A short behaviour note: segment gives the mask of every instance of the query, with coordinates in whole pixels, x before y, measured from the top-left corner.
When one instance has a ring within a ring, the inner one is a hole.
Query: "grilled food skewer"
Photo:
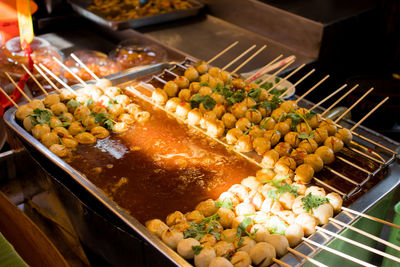
[[[327,79],[331,76],[329,75],[327,75],[317,83],[301,96],[297,99],[296,100],[295,102],[297,103],[311,92],[315,89]]]
[[[373,90],[375,89],[372,87],[351,106],[338,118],[335,121],[335,123],[337,123],[349,112],[360,102]]]
[[[207,64],[210,64],[211,63],[218,58],[228,51],[239,43],[239,41],[236,41],[230,45],[219,53],[212,58],[208,61],[207,60]]]
[[[85,86],[88,84],[84,81],[77,75],[68,67],[57,58],[55,57],[52,58],[63,68],[67,71],[84,86]]]
[[[354,86],[342,96],[337,100],[320,115],[323,116],[335,106],[344,98],[356,89],[359,85],[357,84]]]
[[[43,64],[39,63],[39,66],[51,76],[65,88],[75,95],[77,94],[72,88],[58,77],[46,67]]]
[[[375,111],[389,99],[389,97],[387,97],[376,106],[367,114],[358,122],[349,130],[352,131],[356,128],[364,121]]]
[[[314,258],[308,257],[309,256],[302,254],[304,253],[301,253],[296,250],[289,247],[287,247],[287,250],[292,253],[300,257],[304,258],[315,265],[321,267],[328,267],[328,266],[313,259]]]
[[[6,93],[2,87],[0,87],[0,90],[11,103],[17,108],[18,108],[18,106],[14,100]]]
[[[398,229],[400,229],[400,226],[386,221],[369,215],[361,213],[357,211],[344,207],[342,207],[342,210],[349,212],[368,219],[385,224],[389,226],[394,227]]]
[[[244,56],[256,47],[256,45],[253,45],[241,54],[231,61],[221,69],[224,70],[231,66],[233,64]]]
[[[288,67],[293,63],[296,61],[294,59],[288,62],[283,66],[272,74],[267,78],[260,83],[259,86],[260,86],[268,82],[273,79],[273,78],[277,76],[278,72],[279,73]]]
[[[263,75],[264,71],[267,69],[274,63],[284,55],[281,54],[266,65],[260,69],[244,81],[251,82],[256,79]]]
[[[263,46],[247,59],[231,72],[231,75],[235,73],[240,69],[246,64],[250,61],[261,52],[268,46],[266,45]]]
[[[274,89],[278,86],[284,81],[285,81],[291,77],[293,75],[303,68],[306,65],[304,64],[301,65],[295,69],[289,74],[281,79],[280,80],[278,83],[274,84],[271,88],[267,90],[268,93]]]
[[[282,266],[287,267],[293,267],[291,265],[287,264],[284,262],[275,258],[273,258],[272,261]]]
[[[371,247],[365,245],[361,243],[350,239],[332,232],[321,227],[317,226],[316,225],[316,229],[326,234],[327,234],[351,244],[364,249],[381,256],[392,260],[400,263],[400,258],[394,256],[384,252]]]
[[[313,69],[305,75],[294,84],[285,91],[280,97],[280,98],[284,98],[282,97],[285,96],[287,93],[288,92],[293,88],[295,87],[308,77],[314,72],[315,72],[315,69]]]
[[[35,82],[45,95],[49,95],[48,94],[47,92],[43,87],[34,76],[24,64],[21,64],[21,65],[23,68],[28,74]]]
[[[5,74],[7,77],[13,84],[17,89],[24,97],[25,98],[29,101],[27,102],[32,102],[32,101],[25,93],[12,78],[6,71]]]
[[[322,104],[338,93],[346,87],[347,87],[347,84],[342,85],[340,88],[339,88],[329,95],[313,106],[308,110],[310,111],[314,109]]]
[[[100,81],[100,79],[96,74],[95,76],[94,72],[89,69],[74,53],[71,53],[70,56],[82,67],[97,81]]]
[[[41,75],[53,88],[54,89],[60,94],[61,94],[61,91],[51,80],[35,63],[34,66],[34,67]]]

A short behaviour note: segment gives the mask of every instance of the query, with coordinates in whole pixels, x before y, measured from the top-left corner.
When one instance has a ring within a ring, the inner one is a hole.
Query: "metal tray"
[[[54,154],[17,123],[15,116],[16,108],[14,107],[5,112],[4,119],[6,123],[23,141],[31,146],[40,154],[65,172],[69,176],[83,189],[88,193],[110,212],[123,222],[130,229],[148,243],[159,251],[163,255],[174,264],[180,266],[191,266],[188,262],[181,257],[150,232],[137,220],[128,214],[113,201],[106,196],[103,191],[96,186],[83,175]],[[392,159],[385,166],[388,170],[387,175],[384,179],[371,189],[356,200],[350,207],[355,210],[361,212],[366,212],[397,187],[400,183],[400,164]],[[174,62],[136,67],[107,77],[115,85],[120,84],[149,75],[158,73],[166,69],[174,66]],[[364,134],[370,136],[375,136],[374,140],[390,146],[392,148],[399,144],[389,139],[385,139],[371,130],[361,127],[360,134]],[[313,249],[308,245],[303,242],[295,249],[307,255],[314,255],[320,249]],[[281,259],[290,265],[294,266],[304,263],[293,255],[289,253]],[[335,216],[335,218],[349,224],[353,223],[358,217],[350,217],[344,211]],[[317,233],[308,238],[321,244],[325,244],[334,238],[327,239],[323,234]],[[344,229],[332,228],[331,222],[323,228],[327,228],[339,234]],[[73,86],[74,90],[80,86]]]
[[[72,7],[74,11],[75,11],[82,16],[100,25],[106,26],[114,30],[118,30],[128,28],[130,27],[135,28],[171,21],[192,16],[197,15],[204,6],[204,4],[196,1],[197,0],[186,0],[192,4],[192,8],[165,13],[152,16],[144,17],[136,19],[118,21],[114,21],[108,20],[95,13],[90,11],[87,9],[93,1],[89,0],[68,0]]]

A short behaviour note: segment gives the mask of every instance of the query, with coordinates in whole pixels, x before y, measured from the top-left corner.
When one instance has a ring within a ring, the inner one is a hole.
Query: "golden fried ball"
[[[308,236],[314,234],[316,231],[317,222],[316,218],[311,215],[311,214],[306,213],[302,213],[298,215],[295,220],[295,223],[302,226],[304,233],[305,236]]]
[[[198,108],[195,108],[189,111],[187,120],[190,125],[199,125],[202,118],[202,114]]]
[[[326,120],[321,122],[319,126],[319,127],[327,130],[329,136],[334,136],[336,134],[337,130],[337,128],[334,122],[330,119],[326,119]]]
[[[320,171],[323,169],[323,162],[321,158],[318,155],[314,154],[309,154],[304,157],[304,163],[312,166],[315,172],[319,172]]]
[[[275,164],[279,159],[279,153],[275,150],[274,149],[267,151],[264,155],[262,161],[262,165],[266,168],[273,168]]]
[[[268,139],[269,139],[269,140],[271,144],[271,146],[275,146],[279,141],[281,137],[281,133],[278,131],[273,130],[270,130],[266,131],[264,136]]]
[[[71,156],[71,151],[63,145],[59,144],[52,144],[49,148],[53,153],[59,157],[63,158],[66,157]]]
[[[197,68],[191,67],[190,67],[186,69],[184,73],[184,76],[191,82],[197,81],[199,78],[199,72],[195,69]]]
[[[290,155],[291,149],[292,149],[290,144],[285,142],[281,142],[277,144],[274,149],[277,151],[280,157],[285,156],[286,156]]]
[[[42,125],[38,124],[32,128],[32,134],[35,138],[40,140],[42,137],[44,135],[51,132],[49,125],[45,124]]]
[[[165,107],[167,111],[174,113],[176,111],[176,107],[183,102],[182,101],[181,99],[177,97],[172,97],[174,98],[171,98],[166,102]]]
[[[268,266],[273,263],[272,259],[277,257],[276,256],[276,252],[274,246],[266,242],[259,242],[250,249],[249,254],[250,257],[253,264],[257,266]]]
[[[285,142],[290,144],[293,148],[297,148],[299,145],[301,141],[298,137],[298,133],[296,132],[289,132],[284,136],[284,140]]]
[[[184,258],[189,260],[194,258],[194,250],[191,248],[195,246],[200,246],[200,242],[193,238],[187,238],[179,241],[177,245],[177,250],[178,254]]]
[[[177,105],[175,113],[177,116],[183,119],[186,119],[190,110],[191,110],[191,105],[187,102],[183,102],[178,105]]]
[[[171,249],[176,250],[179,242],[184,239],[184,236],[182,232],[177,230],[177,229],[166,229],[162,232],[161,237],[162,241],[171,248]]]
[[[241,103],[237,103],[233,105],[231,109],[231,112],[237,119],[245,117],[246,112],[248,108],[247,109],[247,105],[242,102]]]
[[[310,139],[306,139],[302,141],[301,141],[298,147],[301,148],[303,148],[308,154],[312,154],[318,147],[318,146],[317,142],[313,139],[309,138]]]
[[[315,154],[319,156],[322,160],[324,164],[331,164],[335,159],[334,151],[330,148],[327,146],[320,146],[315,152]]]
[[[319,145],[324,143],[324,142],[327,138],[328,137],[328,133],[327,129],[323,128],[316,128],[316,129],[312,131],[312,133],[314,137],[314,139]]]
[[[164,86],[163,88],[166,93],[167,93],[168,97],[175,97],[177,95],[179,88],[177,84],[173,81],[168,81]]]
[[[17,119],[22,120],[24,120],[28,115],[33,114],[33,109],[26,104],[27,105],[23,105],[19,106],[16,112],[16,115]]]
[[[237,121],[235,116],[231,113],[225,113],[222,117],[221,119],[223,122],[225,126],[225,128],[226,128],[230,129],[235,127],[236,121]]]
[[[52,132],[48,133],[46,133],[41,136],[41,142],[48,148],[52,146],[54,144],[59,144],[60,142],[60,140],[57,134]]]
[[[215,251],[212,247],[205,245],[199,254],[194,256],[194,263],[196,267],[208,267],[213,259],[216,258],[216,255]]]
[[[296,102],[294,101],[288,100],[290,101],[284,101],[280,106],[280,107],[284,112],[289,113],[293,111],[291,110],[297,110],[298,108],[298,106]]]
[[[218,209],[215,204],[215,203],[212,199],[208,199],[206,200],[201,202],[197,205],[195,209],[197,210],[206,217],[208,217],[214,214],[218,211]]]
[[[235,145],[235,149],[240,152],[249,152],[253,150],[253,147],[251,137],[248,135],[243,135],[239,137]]]
[[[353,137],[351,131],[345,128],[342,128],[338,130],[338,132],[334,135],[338,138],[342,140],[345,144],[349,145],[352,140]]]
[[[335,152],[333,153],[338,153],[339,151],[343,149],[344,144],[342,140],[341,139],[334,136],[330,136],[325,140],[324,145],[330,148]]]
[[[227,143],[232,145],[237,143],[238,140],[243,133],[240,129],[236,128],[235,128],[228,130],[228,131],[226,135],[226,139]]]
[[[314,170],[312,166],[308,164],[302,164],[298,166],[295,171],[295,180],[296,182],[300,182],[306,184],[311,181],[314,176]]]
[[[287,239],[289,243],[290,247],[294,247],[298,245],[302,240],[302,239],[304,236],[304,232],[302,226],[298,224],[294,223],[289,225],[285,232],[285,236]]]
[[[339,194],[333,192],[326,195],[326,199],[327,197],[329,201],[329,203],[332,207],[335,213],[336,213],[340,212],[342,207],[343,201],[343,200]]]
[[[163,105],[167,102],[168,98],[168,96],[165,90],[159,88],[155,88],[155,89],[152,94],[152,101],[157,104],[159,105]]]
[[[43,101],[43,102],[46,107],[50,107],[54,104],[56,104],[60,102],[60,96],[57,94],[50,94],[48,95],[47,95]]]
[[[97,139],[96,137],[91,134],[86,132],[83,132],[76,135],[75,138],[80,144],[91,144],[96,143]]]

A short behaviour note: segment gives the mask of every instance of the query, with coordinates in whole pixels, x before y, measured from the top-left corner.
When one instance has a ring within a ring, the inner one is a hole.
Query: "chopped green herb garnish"
[[[318,113],[312,110],[311,111],[305,114],[305,118],[308,120],[310,120],[313,116],[317,114]]]
[[[64,122],[64,123],[54,126],[56,127],[69,127],[71,124],[71,122]]]
[[[286,119],[287,118],[291,119],[292,123],[291,124],[291,130],[293,131],[297,131],[297,125],[301,123],[302,119],[298,114],[299,113],[289,113],[286,115]]]
[[[304,209],[309,213],[310,213],[312,209],[317,207],[321,205],[329,202],[329,199],[325,197],[314,195],[311,194],[313,193],[309,193],[308,195],[302,198],[303,206]]]
[[[192,250],[193,250],[195,255],[199,255],[202,250],[204,247],[202,246],[192,246]]]
[[[280,78],[279,77],[275,77],[275,83],[279,83],[280,82]]]
[[[202,222],[198,224],[193,222],[189,222],[190,227],[184,232],[184,237],[186,238],[191,237],[197,239],[195,240],[200,240],[203,236],[207,234],[211,234],[218,240],[220,240],[220,233],[219,233],[215,231],[219,226],[218,222],[216,221],[220,219],[220,217],[217,212],[213,215],[205,218],[203,218]]]
[[[260,129],[265,130],[266,128],[266,126],[268,122],[271,118],[272,117],[267,117],[263,119],[260,123]]]
[[[221,201],[221,200],[216,201],[215,203],[216,207],[220,208],[233,209],[233,204],[231,200],[227,198],[225,198],[225,199]]]
[[[239,103],[243,101],[245,99],[246,95],[245,91],[243,90],[239,90],[235,92],[229,97],[226,97],[228,107],[229,106],[231,106],[237,103]]]
[[[75,100],[76,99],[72,99],[67,102],[67,106],[72,108],[74,111],[77,107],[81,106],[81,103]]]
[[[267,83],[262,84],[260,87],[267,90],[271,89],[273,85],[273,83],[269,82],[265,82]]]
[[[276,96],[281,96],[285,91],[286,93],[287,88],[281,89],[274,88],[274,89],[270,91],[270,94],[272,94]]]
[[[284,235],[288,226],[284,221],[277,216],[273,215],[274,216],[270,216],[266,222],[266,226],[268,230],[271,234],[277,234]]]
[[[215,107],[216,103],[214,99],[207,95],[205,96],[199,95],[201,94],[195,94],[190,101],[190,104],[192,108],[198,108],[200,105],[202,103],[205,109],[206,108],[207,110],[211,110]]]
[[[106,128],[110,130],[112,130],[114,129],[114,125],[116,122],[105,113],[91,113],[90,115],[94,117],[95,119],[95,123],[100,124],[101,124]]]
[[[272,180],[271,183],[278,189],[274,190],[267,191],[267,195],[275,200],[278,200],[283,194],[288,192],[296,196],[297,198],[298,194],[298,189],[300,189],[296,186],[294,186],[284,183],[286,184],[281,185]]]
[[[261,94],[261,88],[255,88],[251,89],[248,93],[248,96],[252,98],[256,101],[258,101]]]
[[[92,99],[88,99],[85,104],[87,106],[92,105],[94,103]]]
[[[253,225],[254,224],[251,218],[247,217],[243,219],[243,220],[239,225],[237,229],[237,235],[236,233],[237,238],[239,238],[243,235],[241,234],[245,234],[249,236],[253,239],[255,238],[254,235],[254,233],[252,234],[248,232],[247,228]],[[239,241],[240,243],[240,240]]]
[[[36,108],[35,110],[34,108],[33,114],[27,115],[30,116],[32,118],[34,118],[34,121],[31,120],[31,122],[37,122],[35,123],[42,124],[50,124],[50,122],[52,115],[53,115],[51,111],[46,109],[42,109]]]
[[[199,85],[200,87],[207,86],[208,86],[208,83],[206,82],[201,83]]]

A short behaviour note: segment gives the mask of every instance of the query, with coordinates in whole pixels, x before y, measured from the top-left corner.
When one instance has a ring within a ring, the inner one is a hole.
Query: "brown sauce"
[[[232,185],[239,182],[247,176],[254,175],[259,168],[229,151],[223,146],[210,140],[179,123],[173,118],[168,118],[164,112],[159,110],[153,110],[149,104],[140,102],[141,106],[152,114],[151,120],[147,123],[134,125],[127,131],[121,134],[112,134],[109,138],[101,140],[94,146],[80,145],[74,155],[71,165],[82,173],[124,209],[128,210],[136,219],[143,223],[147,220],[154,218],[165,219],[168,214],[177,210],[184,212],[193,210],[200,201],[210,198],[215,199]]]

